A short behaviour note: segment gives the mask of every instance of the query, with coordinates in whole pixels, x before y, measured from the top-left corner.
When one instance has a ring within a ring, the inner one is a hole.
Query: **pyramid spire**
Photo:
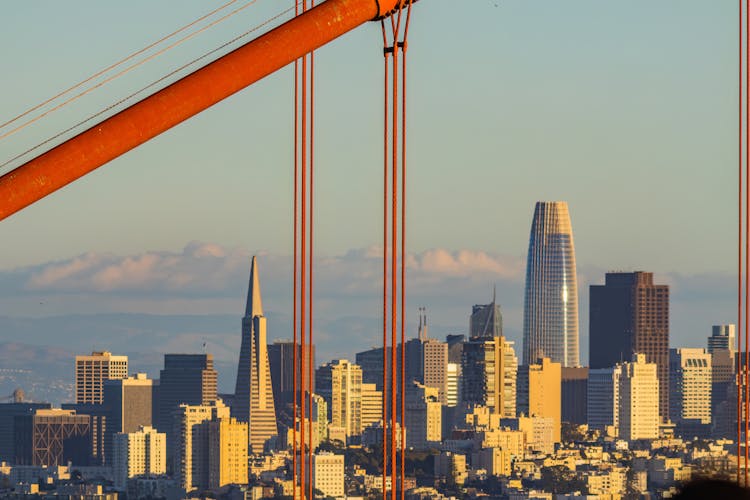
[[[253,255],[250,275],[246,309],[245,316],[251,318],[257,316],[263,316],[262,304],[260,290],[259,279],[257,267],[257,257]]]

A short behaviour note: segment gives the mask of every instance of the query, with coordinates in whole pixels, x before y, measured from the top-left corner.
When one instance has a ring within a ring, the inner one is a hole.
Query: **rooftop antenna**
[[[422,314],[423,310],[423,306],[418,308],[419,314],[418,312],[419,317],[418,338],[421,341],[423,341],[423,326],[424,328],[423,322],[423,318]]]

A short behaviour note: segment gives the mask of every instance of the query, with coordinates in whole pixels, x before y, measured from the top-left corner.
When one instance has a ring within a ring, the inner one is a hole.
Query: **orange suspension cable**
[[[298,198],[299,194],[298,183],[299,170],[298,165],[298,106],[298,86],[299,74],[298,61],[295,59],[294,68],[294,181],[293,220],[294,228],[293,243],[294,249],[293,254],[293,411],[292,422],[293,444],[293,453],[292,457],[293,465],[292,477],[293,481],[293,500],[297,500],[297,418],[298,382],[298,337],[297,311],[298,307],[297,299],[298,267]]]
[[[391,204],[391,215],[392,219],[391,230],[391,341],[392,350],[391,355],[392,374],[391,383],[391,487],[391,499],[396,500],[396,436],[395,431],[396,427],[397,401],[397,339],[396,335],[397,321],[397,234],[398,222],[397,218],[398,196],[397,184],[398,185],[397,171],[398,155],[397,139],[398,129],[398,107],[397,103],[398,89],[398,62],[397,49],[394,42],[393,56],[392,117],[392,131],[391,135],[393,143],[391,150],[392,157],[391,172],[392,177],[391,182],[392,191]]]
[[[407,133],[406,129],[407,79],[406,69],[407,65],[406,56],[408,44],[407,39],[411,15],[411,6],[410,3],[407,7],[407,12],[403,38],[400,45],[402,52],[402,77],[401,134],[401,221],[402,225],[401,240],[401,343],[402,347],[401,358],[402,371],[401,378],[401,421],[402,425],[401,438],[401,490],[400,499],[405,500],[405,462],[406,442],[404,429],[405,423],[405,394],[406,390],[405,369],[405,337],[406,307],[405,303],[406,283],[405,264],[407,255],[406,250],[406,192],[407,164],[406,155]]]
[[[737,109],[738,119],[737,127],[738,133],[737,144],[738,148],[737,197],[737,335],[737,357],[736,361],[737,367],[737,374],[734,379],[737,386],[737,484],[740,484],[740,455],[741,451],[740,442],[742,438],[742,385],[740,377],[742,370],[742,250],[742,142],[743,138],[742,129],[742,4],[743,0],[738,0],[739,10],[739,26],[737,31],[739,68],[738,73],[738,102]]]
[[[400,493],[401,500],[405,499],[405,459],[406,443],[404,430],[405,426],[405,393],[406,389],[405,370],[405,333],[406,311],[405,300],[406,278],[405,270],[406,254],[406,100],[406,66],[406,53],[407,47],[406,36],[410,11],[409,5],[403,41],[400,45],[402,52],[402,77],[401,130],[401,287],[400,291],[401,297],[401,317],[400,321],[401,329],[400,333],[401,339],[401,431],[400,438],[401,442]]]
[[[307,388],[306,373],[306,305],[306,237],[307,217],[306,213],[307,203],[307,159],[306,154],[307,146],[307,60],[303,55],[302,62],[301,106],[302,110],[301,123],[301,170],[302,182],[301,205],[302,214],[301,233],[301,310],[300,314],[301,318],[300,328],[301,332],[301,349],[302,355],[301,370],[302,374],[301,395],[301,413],[300,428],[301,442],[300,446],[301,454],[300,458],[301,498],[305,500],[307,479],[306,472],[305,422],[307,417],[306,413],[305,392]]]
[[[145,52],[202,21],[232,4],[238,0],[231,0],[184,26],[138,50],[86,78],[78,83],[66,89],[12,118],[0,124],[1,129],[59,98],[78,88],[96,78]]]
[[[408,4],[406,0],[400,0],[397,11],[390,17],[391,35],[390,45],[384,21],[380,21],[384,45],[384,211],[383,240],[384,244],[383,267],[383,315],[384,377],[383,412],[384,420],[390,410],[389,424],[384,423],[383,454],[383,483],[387,485],[388,467],[388,446],[390,446],[390,461],[391,499],[395,500],[400,488],[400,498],[404,499],[406,441],[404,432],[405,420],[406,365],[405,352],[405,312],[406,204],[406,134],[405,57],[401,64],[402,76],[399,80],[398,50],[405,52],[410,10],[408,6],[406,23],[403,27],[403,39],[399,41],[402,25],[403,8]],[[387,359],[388,292],[390,276],[390,321],[391,337],[390,368]],[[399,137],[401,145],[400,201],[399,196]],[[401,106],[399,110],[399,85],[402,85]],[[388,267],[388,248],[390,242],[390,274]],[[399,202],[401,223],[399,246]],[[393,55],[392,63],[388,61],[389,53]],[[401,122],[401,136],[399,136],[399,118]],[[397,425],[400,429],[400,437],[396,433]],[[387,497],[384,485],[383,498]],[[387,433],[390,426],[390,436],[386,438]],[[399,257],[401,267],[398,273]],[[388,208],[390,200],[390,215]],[[390,389],[390,399],[387,393]]]
[[[387,379],[387,296],[388,228],[388,213],[387,209],[388,199],[388,98],[389,67],[387,41],[384,21],[381,21],[381,26],[384,44],[384,137],[383,204],[383,327],[382,331],[383,343],[383,400],[382,443],[383,477],[382,488],[383,500],[387,498],[386,488],[388,450],[386,437],[387,433],[388,384]]]
[[[745,433],[744,440],[745,447],[744,480],[744,485],[748,487],[748,463],[749,459],[748,438],[750,421],[748,417],[748,410],[750,406],[750,394],[748,390],[750,379],[750,351],[748,347],[750,343],[749,317],[750,307],[750,290],[747,289],[750,282],[750,253],[748,245],[750,244],[750,206],[750,146],[750,127],[746,123],[745,174],[745,258],[745,358],[744,383],[745,392],[744,409],[744,429]],[[746,95],[749,95],[747,89],[750,84],[750,8],[746,8],[746,42],[745,63],[746,77],[745,82],[746,88]],[[745,119],[750,118],[750,98],[745,99]]]
[[[310,476],[309,487],[309,498],[314,499],[312,471],[312,456],[314,451],[312,425],[313,415],[312,397],[313,379],[313,256],[314,250],[313,246],[314,210],[314,116],[314,53],[310,52],[310,86],[309,131],[310,135],[309,156],[310,167],[309,178],[309,272],[309,322],[308,327],[309,333],[308,356],[309,378],[308,404],[310,415],[308,422],[308,431],[310,447],[308,468]]]

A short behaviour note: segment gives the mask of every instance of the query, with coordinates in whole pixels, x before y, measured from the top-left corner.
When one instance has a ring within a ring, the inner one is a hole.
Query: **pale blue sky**
[[[512,339],[520,331],[523,263],[535,200],[564,200],[569,203],[581,280],[581,345],[586,352],[587,283],[602,283],[605,269],[652,270],[675,287],[672,315],[674,344],[702,345],[712,323],[732,321],[736,234],[737,3],[725,0],[542,1],[538,0],[422,0],[416,4],[409,44],[409,251],[426,260],[433,248],[446,249],[460,262],[461,249],[480,261],[490,254],[491,264],[458,271],[453,261],[418,268],[408,310],[428,304],[444,333],[466,323],[470,304],[488,300],[492,282],[498,282]],[[48,291],[41,286],[36,267],[16,272],[21,265],[69,269],[74,255],[97,252],[81,261],[111,262],[102,252],[125,256],[162,251],[178,260],[190,241],[206,242],[247,255],[263,251],[277,258],[272,278],[287,277],[278,257],[291,254],[292,80],[288,67],[0,224],[0,314],[61,314],[66,312],[241,313],[244,296],[244,263],[227,268],[243,276],[208,286],[213,274],[196,271],[189,297],[209,288],[202,300],[186,299],[177,291],[147,293],[153,281],[143,277],[136,288],[101,290],[76,274],[68,281],[58,275]],[[382,108],[382,48],[379,27],[371,22],[317,52],[317,199],[316,252],[337,257],[381,242]],[[221,1],[118,2],[62,1],[6,3],[0,23],[0,45],[3,49],[0,85],[0,123],[219,5]],[[120,80],[112,88],[81,100],[53,119],[0,142],[0,162],[259,23],[288,5],[275,0],[260,0],[228,22]],[[376,290],[356,307],[329,282],[318,305],[329,320],[351,314],[375,318],[379,310]],[[266,286],[277,301],[271,310],[287,311],[288,282]],[[321,269],[338,269],[335,258]],[[332,339],[329,353],[341,347]]]
[[[579,262],[609,268],[640,268],[668,272],[733,271],[736,181],[736,1],[599,1],[423,0],[416,5],[410,41],[409,143],[410,177],[409,246],[414,252],[433,247],[477,249],[516,256],[524,256],[534,200],[565,199],[570,205]],[[2,268],[66,257],[94,249],[125,253],[153,249],[179,249],[192,239],[285,253],[290,247],[291,72],[284,70],[1,224]],[[370,23],[318,52],[318,245],[320,252],[333,254],[379,242],[381,152],[381,61],[379,26]],[[0,115],[8,117],[204,13],[222,2],[16,2],[4,10],[0,42],[3,47],[3,77],[0,81]],[[124,78],[123,87],[77,107],[58,122],[69,123],[169,69],[262,21],[281,3],[262,0],[216,30],[141,73]],[[57,122],[0,142],[3,159],[60,127]]]

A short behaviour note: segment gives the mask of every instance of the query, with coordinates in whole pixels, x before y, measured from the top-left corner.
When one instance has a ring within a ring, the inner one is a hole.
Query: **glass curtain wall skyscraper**
[[[567,367],[579,366],[578,294],[574,242],[567,202],[552,202],[537,202],[531,227],[527,263],[524,305],[523,350],[523,363],[527,365],[536,363],[540,359],[546,357]]]

